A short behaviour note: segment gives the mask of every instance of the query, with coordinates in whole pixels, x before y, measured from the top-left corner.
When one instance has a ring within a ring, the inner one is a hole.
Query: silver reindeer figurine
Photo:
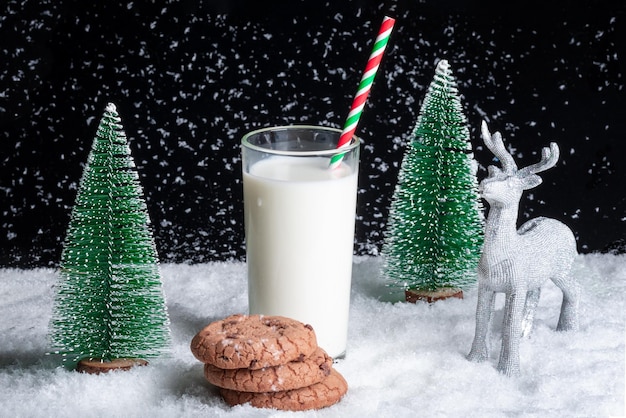
[[[538,186],[542,180],[537,174],[554,166],[559,158],[559,149],[556,143],[551,143],[549,148],[543,148],[541,161],[519,170],[511,154],[506,150],[500,133],[490,134],[486,124],[483,120],[481,129],[483,141],[487,147],[501,162],[502,169],[492,166],[488,166],[488,176],[480,184],[481,195],[489,203],[489,211],[486,223],[483,251],[478,265],[478,295],[475,336],[468,359],[476,362],[485,361],[489,357],[488,332],[496,292],[506,293],[505,314],[502,335],[502,345],[497,370],[509,376],[520,375],[519,343],[522,337],[528,335],[531,329],[535,310],[540,298],[540,286],[549,278],[563,291],[563,298],[557,330],[578,330],[579,285],[570,275],[571,265],[577,253],[575,238],[571,230],[564,224],[554,219],[542,217],[529,220],[517,229],[519,202],[524,191]]]

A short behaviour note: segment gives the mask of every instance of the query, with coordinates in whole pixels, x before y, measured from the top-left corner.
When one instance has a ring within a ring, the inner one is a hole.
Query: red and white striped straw
[[[338,142],[337,150],[347,146],[351,143],[364,108],[365,103],[370,92],[373,82],[381,61],[391,33],[395,23],[395,19],[387,16],[385,16],[381,25],[363,75],[359,84],[358,90],[351,106],[351,108]],[[339,165],[343,157],[343,152],[332,156],[330,163],[330,168],[334,168]]]

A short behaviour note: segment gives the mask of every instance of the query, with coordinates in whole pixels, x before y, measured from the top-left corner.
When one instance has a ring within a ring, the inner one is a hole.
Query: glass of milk
[[[333,168],[329,167],[330,158],[338,153],[336,147],[341,131],[336,129],[316,126],[284,126],[262,129],[248,133],[242,140],[243,179],[246,247],[250,314],[279,315],[293,318],[313,326],[319,345],[333,358],[344,357],[346,349],[353,254],[360,139],[355,138],[348,147],[342,148],[343,157],[340,164]]]

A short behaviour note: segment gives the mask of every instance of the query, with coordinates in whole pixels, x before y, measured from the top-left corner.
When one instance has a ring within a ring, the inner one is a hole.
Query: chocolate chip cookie
[[[296,389],[312,385],[321,381],[331,373],[333,360],[323,349],[318,348],[312,355],[302,360],[297,360],[276,366],[253,370],[245,368],[241,369],[221,369],[210,364],[204,364],[204,375],[208,381],[216,386],[237,391],[250,392],[272,392]]]
[[[310,356],[317,348],[317,341],[312,327],[296,320],[279,316],[249,315],[236,314],[210,324],[200,331],[193,337],[190,348],[194,356],[203,363],[210,364],[221,369],[243,369],[256,370],[279,365],[295,361],[301,361]]]
[[[318,409],[330,406],[338,402],[344,395],[347,391],[347,383],[341,374],[334,369],[332,369],[331,373],[322,381],[307,387],[279,392],[270,392],[260,393],[236,391],[228,389],[220,389],[220,393],[225,401],[232,406],[249,403],[252,406],[260,408],[273,408],[281,410],[297,411],[301,411],[313,409]]]

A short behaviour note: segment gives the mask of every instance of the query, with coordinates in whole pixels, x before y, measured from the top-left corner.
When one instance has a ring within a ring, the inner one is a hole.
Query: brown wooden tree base
[[[407,302],[414,303],[421,301],[432,303],[437,301],[446,299],[450,298],[454,298],[463,299],[463,291],[458,288],[442,288],[434,291],[420,290],[413,290],[409,289],[405,290],[405,298]]]
[[[136,366],[144,366],[149,363],[145,360],[142,359],[123,358],[119,359],[115,359],[110,361],[103,361],[100,359],[84,359],[79,362],[75,370],[82,373],[95,374],[106,373],[110,371],[119,370],[128,370]]]

